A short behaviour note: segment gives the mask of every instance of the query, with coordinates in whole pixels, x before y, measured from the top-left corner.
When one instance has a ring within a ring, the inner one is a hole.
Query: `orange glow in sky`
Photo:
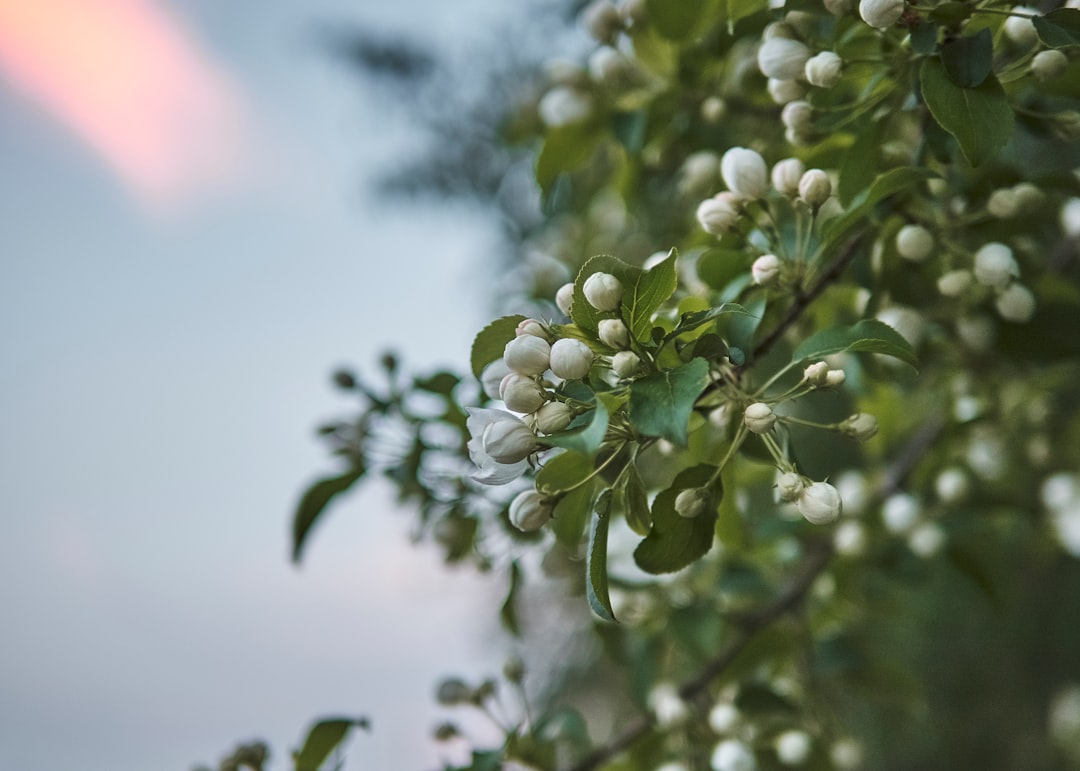
[[[239,103],[229,84],[196,43],[156,0],[0,0],[0,71],[14,87],[39,104],[80,138],[143,200],[152,204],[173,204],[234,182],[240,169],[243,128]]]

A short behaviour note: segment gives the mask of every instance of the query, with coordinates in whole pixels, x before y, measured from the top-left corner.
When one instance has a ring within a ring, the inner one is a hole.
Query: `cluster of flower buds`
[[[972,270],[958,269],[950,270],[939,277],[937,284],[939,292],[946,297],[955,298],[964,297],[973,291],[992,292],[996,311],[1004,320],[1016,323],[1026,323],[1034,315],[1036,304],[1034,294],[1017,280],[1020,274],[1019,267],[1011,248],[1001,242],[989,242],[975,252]]]
[[[793,24],[779,22],[768,25],[763,34],[763,40],[757,52],[757,64],[760,71],[768,80],[768,92],[776,104],[786,105],[798,102],[807,94],[806,84],[813,87],[825,89],[833,88],[842,80],[844,65],[843,59],[833,51],[813,52],[798,36]],[[784,120],[788,133],[788,138],[790,142],[804,135],[809,122],[809,115],[801,123],[798,130],[793,130],[792,124],[800,121],[788,115]],[[806,102],[802,102],[805,108],[810,108]]]

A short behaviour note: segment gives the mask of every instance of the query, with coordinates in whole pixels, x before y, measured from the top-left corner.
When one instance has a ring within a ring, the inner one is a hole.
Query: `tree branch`
[[[685,700],[690,701],[702,695],[717,677],[721,675],[757,634],[777,620],[800,606],[815,581],[828,565],[834,553],[831,538],[821,538],[812,542],[807,557],[791,578],[772,600],[741,618],[723,646],[702,668],[695,676],[680,686],[679,695]],[[873,502],[878,503],[896,492],[926,451],[936,440],[946,423],[941,415],[934,415],[923,424],[889,465],[874,491]],[[637,718],[606,743],[596,748],[564,771],[592,771],[631,746],[657,725],[654,716],[647,714]]]

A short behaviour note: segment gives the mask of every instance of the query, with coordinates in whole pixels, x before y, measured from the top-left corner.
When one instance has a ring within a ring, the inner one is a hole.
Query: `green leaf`
[[[299,562],[303,546],[314,524],[331,500],[348,489],[365,474],[366,469],[361,465],[339,476],[321,479],[308,488],[302,497],[294,514],[293,527],[293,549],[292,558],[294,562]]]
[[[665,343],[678,336],[711,322],[725,314],[736,313],[756,318],[740,304],[734,303],[723,303],[718,306],[699,311],[694,311],[682,314],[674,330],[666,335],[663,339]]]
[[[705,5],[704,0],[646,0],[645,4],[647,17],[663,37],[673,40],[680,40],[689,35],[698,19]]]
[[[521,633],[516,606],[517,591],[519,587],[521,571],[517,560],[513,560],[510,567],[508,591],[499,613],[500,621],[505,629],[515,637],[519,637]]]
[[[864,223],[873,207],[886,198],[914,187],[918,183],[934,175],[929,169],[913,167],[898,167],[878,176],[872,185],[854,198],[844,214],[826,223],[824,238],[821,251],[827,253],[832,249],[855,227]]]
[[[956,85],[948,76],[940,59],[929,58],[924,61],[920,73],[920,81],[923,98],[936,122],[957,140],[965,157],[972,166],[980,165],[987,160],[1011,138],[1014,126],[1014,115],[1001,85],[993,75],[988,76],[977,88],[963,88]]]
[[[871,186],[877,176],[878,158],[881,142],[882,122],[874,122],[859,133],[853,145],[843,156],[838,170],[839,178],[837,194],[844,207],[850,206],[858,194]]]
[[[587,455],[592,455],[599,449],[605,438],[608,426],[610,413],[618,409],[623,400],[608,394],[598,394],[592,412],[584,413],[587,423],[544,437],[544,441],[551,445],[571,450],[576,450]]]
[[[924,56],[930,55],[936,50],[939,30],[938,25],[924,18],[915,22],[911,29],[910,36],[911,46],[914,53]]]
[[[726,7],[729,31],[731,30],[734,24],[743,18],[750,16],[767,8],[768,6],[767,0],[726,0]]]
[[[717,505],[722,498],[723,488],[715,466],[703,464],[684,470],[677,475],[671,487],[658,494],[652,508],[652,527],[647,537],[639,544],[634,553],[635,562],[646,572],[657,574],[677,571],[703,556],[708,552],[712,545],[717,517]],[[712,484],[713,501],[700,516],[690,519],[680,516],[675,510],[675,499],[683,490]]]
[[[319,721],[311,728],[300,751],[295,754],[295,771],[318,771],[334,749],[338,747],[345,738],[352,727],[368,727],[368,721],[364,718],[357,719],[338,718]]]
[[[680,367],[650,375],[635,381],[630,385],[629,418],[636,431],[645,436],[662,437],[680,446],[687,446],[688,422],[695,402],[708,381],[708,363],[702,359],[696,359]]]
[[[615,621],[608,590],[607,561],[607,546],[612,494],[611,489],[604,489],[598,497],[595,504],[587,554],[587,574],[586,593],[589,606],[599,617],[609,621]]]
[[[983,28],[973,35],[956,37],[943,44],[941,48],[941,61],[948,76],[953,83],[962,88],[975,88],[982,84],[990,74],[992,69],[993,49],[992,36],[989,29]]]
[[[767,298],[764,293],[758,293],[748,300],[742,313],[723,315],[717,325],[717,332],[725,341],[729,348],[729,357],[734,365],[739,366],[748,362],[753,351],[753,339],[765,313]]]
[[[628,288],[628,295],[624,295],[622,303],[622,316],[633,337],[640,342],[648,341],[652,325],[651,316],[674,292],[677,286],[676,264],[677,251],[672,247],[667,258],[647,271],[639,275],[634,286]]]
[[[414,385],[417,389],[449,397],[453,389],[457,386],[460,381],[459,377],[451,373],[443,371],[426,378],[418,378],[414,379]]]
[[[651,515],[649,509],[647,491],[637,469],[635,461],[631,460],[624,467],[616,480],[613,490],[613,504],[616,509],[621,511],[629,527],[636,533],[643,536],[648,534],[651,524]]]
[[[487,365],[503,356],[503,352],[507,343],[514,338],[518,324],[527,317],[520,315],[503,316],[492,322],[479,332],[473,342],[471,353],[471,367],[474,375],[478,380]]]
[[[1043,44],[1050,48],[1065,48],[1071,46],[1080,45],[1080,10],[1069,8],[1059,8],[1043,16],[1038,16],[1032,21],[1039,37]]]
[[[929,11],[929,18],[938,23],[948,26],[958,25],[971,16],[973,9],[967,2],[946,2]]]
[[[913,367],[917,367],[917,357],[910,345],[897,331],[880,321],[873,319],[865,319],[849,327],[837,327],[820,331],[811,336],[798,345],[792,355],[792,362],[798,362],[813,359],[847,351],[876,353],[895,357]]]
[[[537,157],[535,172],[537,182],[546,194],[560,175],[580,168],[590,159],[603,134],[591,121],[552,128],[545,135],[542,147]]]
[[[701,254],[696,263],[696,270],[698,277],[712,288],[721,292],[736,278],[746,273],[752,263],[752,258],[746,250],[715,247]]]
[[[584,481],[593,472],[593,459],[588,455],[579,451],[569,450],[558,454],[548,459],[536,474],[535,483],[536,489],[544,494],[551,495],[567,490]]]
[[[575,489],[566,495],[556,504],[550,526],[554,533],[557,541],[568,550],[575,553],[583,537],[588,516],[595,483],[591,482]]]

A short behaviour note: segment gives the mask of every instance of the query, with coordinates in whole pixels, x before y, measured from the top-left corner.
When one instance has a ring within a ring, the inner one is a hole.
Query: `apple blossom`
[[[579,340],[571,338],[565,338],[556,341],[551,347],[550,366],[552,372],[558,377],[571,380],[584,378],[590,370],[594,356],[592,351],[586,344]]]
[[[830,51],[822,51],[812,57],[806,62],[804,70],[805,78],[811,85],[823,88],[833,88],[840,80],[842,75],[843,61],[838,55]]]
[[[899,255],[904,258],[913,262],[921,262],[927,259],[933,251],[935,243],[934,238],[929,230],[919,224],[910,224],[903,226],[896,234],[896,248]]]
[[[548,370],[551,348],[547,341],[542,338],[531,335],[522,335],[516,337],[507,343],[504,349],[503,358],[508,367],[514,372],[527,376],[537,376]]]
[[[511,523],[521,531],[530,532],[540,529],[550,520],[554,506],[550,498],[534,490],[527,490],[518,494],[511,502],[509,508],[509,518]]]
[[[767,433],[771,431],[776,422],[777,418],[775,414],[767,404],[760,402],[752,404],[745,408],[744,413],[744,422],[746,426],[751,432],[759,434]]]
[[[527,467],[526,458],[535,448],[535,436],[526,424],[515,416],[502,410],[468,407],[466,425],[471,437],[466,445],[470,458],[479,470],[471,477],[482,484],[497,485],[505,484],[521,476]]]
[[[724,181],[731,192],[745,200],[751,200],[763,197],[768,192],[768,170],[761,155],[750,149],[735,146],[725,152],[721,160],[721,173]]]
[[[513,372],[504,377],[500,384],[499,391],[500,397],[510,411],[522,413],[532,413],[539,409],[546,401],[546,392],[533,378]]]
[[[799,187],[799,196],[805,203],[813,209],[819,207],[828,199],[832,192],[831,182],[827,174],[819,169],[810,169],[804,173],[800,180]]]
[[[787,158],[776,163],[773,167],[771,173],[771,182],[777,191],[789,197],[794,197],[798,195],[799,183],[805,171],[803,163],[797,158]]]
[[[796,503],[798,510],[803,517],[813,524],[826,524],[838,518],[842,511],[842,502],[838,490],[832,485],[826,482],[815,482],[805,488]]]
[[[879,29],[883,29],[893,26],[899,19],[903,13],[905,4],[904,0],[860,0],[858,11],[860,16],[869,26]]]
[[[696,217],[703,230],[713,235],[719,236],[731,230],[738,221],[740,214],[740,207],[738,197],[732,192],[724,191],[700,203],[696,212]]]
[[[979,283],[998,289],[1002,289],[1010,283],[1014,277],[1019,276],[1019,268],[1011,249],[1004,244],[997,242],[991,242],[984,245],[974,254],[974,277]]]
[[[705,512],[711,498],[711,494],[709,490],[703,487],[697,487],[682,490],[677,496],[675,502],[675,511],[679,516],[689,519],[696,518]]]
[[[622,349],[629,347],[630,341],[629,331],[624,322],[620,319],[603,319],[598,322],[598,336],[600,341],[611,348]]]
[[[769,78],[767,82],[767,90],[774,103],[781,105],[800,99],[806,94],[806,88],[800,83],[793,79],[789,79]]]
[[[754,262],[751,267],[752,278],[755,283],[762,286],[769,286],[775,283],[780,274],[781,266],[780,260],[775,255],[769,254],[759,256]]]
[[[803,76],[805,64],[811,55],[809,48],[800,41],[784,37],[772,37],[764,42],[758,50],[757,60],[760,71],[768,78],[772,78],[784,80],[793,80]]]
[[[566,428],[572,420],[575,414],[572,408],[562,402],[556,401],[549,401],[538,409],[535,414],[536,429],[545,434],[553,434]]]
[[[757,767],[756,759],[750,748],[742,742],[734,739],[727,739],[717,744],[710,757],[710,766],[713,771],[755,771]]]
[[[1025,323],[1031,319],[1034,314],[1036,306],[1035,296],[1027,287],[1014,282],[1001,291],[995,299],[994,304],[1000,316],[1007,321],[1018,323]]]
[[[556,294],[555,299],[556,304],[559,309],[564,315],[569,316],[573,299],[574,289],[573,283],[566,283],[560,287]]]
[[[615,311],[619,306],[623,293],[623,287],[619,279],[608,273],[598,272],[588,276],[583,285],[583,292],[587,301],[596,309],[600,311]]]
[[[620,378],[628,378],[636,374],[640,366],[640,357],[631,351],[620,351],[612,356],[611,367],[616,376]]]

